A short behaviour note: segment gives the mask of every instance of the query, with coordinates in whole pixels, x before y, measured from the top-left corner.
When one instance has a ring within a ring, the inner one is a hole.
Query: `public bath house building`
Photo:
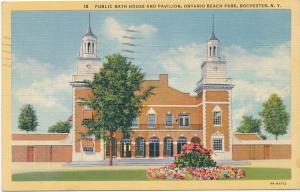
[[[201,77],[195,87],[196,97],[169,86],[167,74],[160,74],[158,80],[145,80],[142,86],[147,87],[151,85],[155,86],[154,94],[144,103],[140,116],[132,122],[133,133],[130,138],[123,138],[121,134],[117,134],[113,141],[113,155],[116,159],[125,158],[131,159],[144,158],[166,158],[181,153],[183,145],[192,142],[200,142],[206,147],[212,149],[214,153],[213,158],[225,160],[264,159],[281,159],[290,158],[290,145],[285,143],[272,143],[263,140],[256,134],[233,133],[231,122],[232,110],[232,90],[234,86],[226,72],[226,61],[222,60],[220,42],[213,31],[207,42],[207,57],[201,66]],[[97,50],[97,38],[90,26],[82,38],[76,67],[77,72],[73,77],[71,84],[73,91],[73,113],[69,121],[74,125],[69,134],[16,133],[12,134],[12,161],[54,161],[58,162],[83,161],[96,161],[106,159],[109,155],[109,145],[93,139],[83,139],[81,135],[89,130],[82,125],[83,120],[92,118],[96,115],[93,109],[80,103],[80,98],[94,97],[91,88],[86,85],[85,80],[92,80],[95,73],[101,70],[102,65]]]

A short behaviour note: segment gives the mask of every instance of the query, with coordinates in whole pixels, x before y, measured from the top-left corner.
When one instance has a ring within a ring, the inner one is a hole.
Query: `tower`
[[[102,151],[103,147],[103,142],[99,141],[95,141],[94,137],[87,138],[83,138],[82,135],[88,131],[88,128],[83,125],[83,120],[88,119],[92,119],[95,115],[95,110],[90,106],[81,104],[81,99],[85,98],[89,98],[93,97],[93,93],[91,89],[86,81],[92,81],[95,73],[97,73],[101,70],[102,66],[100,59],[97,52],[97,37],[92,31],[90,23],[90,13],[89,15],[89,24],[86,33],[82,36],[80,50],[77,59],[76,70],[76,74],[74,74],[71,83],[73,95],[73,123],[72,127],[73,149],[72,161],[90,161],[101,160],[104,156]]]
[[[90,24],[90,13],[89,16],[89,24],[88,28],[86,32],[83,36],[81,42],[79,53],[77,60],[77,74],[73,76],[73,81],[78,82],[84,81],[87,80],[92,80],[95,73],[99,72],[102,66],[100,62],[100,58],[98,57],[97,50],[97,38],[95,34],[92,31]]]
[[[213,19],[212,32],[210,37],[207,42],[207,55],[206,59],[201,66],[201,79],[197,83],[195,91],[197,93],[198,107],[199,115],[203,125],[203,140],[202,142],[204,146],[213,150],[215,159],[232,159],[232,145],[231,110],[231,91],[234,86],[231,83],[231,79],[227,76],[226,65],[226,60],[221,58],[221,51],[220,40],[216,37],[214,29],[214,17]]]

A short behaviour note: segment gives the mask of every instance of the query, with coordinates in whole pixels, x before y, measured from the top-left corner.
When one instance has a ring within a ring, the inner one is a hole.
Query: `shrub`
[[[216,166],[216,162],[211,158],[212,151],[203,147],[204,146],[197,143],[190,143],[192,144],[187,144],[182,147],[183,153],[179,154],[175,156],[175,161],[174,163],[179,167],[214,167]]]
[[[147,177],[151,178],[162,179],[179,179],[181,180],[186,179],[206,180],[229,179],[237,179],[245,177],[245,171],[243,170],[228,166],[227,167],[223,166],[216,166],[216,162],[211,158],[212,151],[203,147],[203,146],[197,143],[190,143],[192,144],[187,144],[183,146],[183,153],[176,155],[174,163],[163,167],[155,168],[149,168],[147,171]]]

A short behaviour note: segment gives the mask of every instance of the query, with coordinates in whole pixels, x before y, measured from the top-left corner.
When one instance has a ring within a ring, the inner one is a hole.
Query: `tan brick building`
[[[160,74],[158,80],[146,80],[142,86],[147,87],[151,85],[155,86],[154,94],[147,101],[143,103],[143,108],[139,117],[133,121],[132,125],[133,133],[130,138],[123,138],[120,133],[116,134],[113,143],[113,155],[117,158],[161,158],[173,156],[181,151],[184,144],[192,142],[201,142],[205,147],[213,149],[215,154],[216,159],[232,159],[231,96],[231,90],[233,86],[226,73],[226,61],[221,58],[221,53],[220,42],[216,37],[213,30],[210,38],[207,43],[207,58],[199,68],[201,67],[202,78],[196,84],[195,95],[184,93],[168,85],[168,74]],[[94,141],[94,138],[86,139],[82,139],[82,134],[89,130],[81,124],[83,120],[93,118],[95,114],[94,110],[80,103],[80,98],[86,98],[93,97],[92,89],[86,86],[85,80],[92,80],[93,74],[101,70],[102,65],[97,54],[97,38],[89,27],[87,33],[83,36],[77,64],[77,72],[73,77],[71,84],[73,88],[73,147],[73,161],[84,161],[105,159],[108,155],[108,145],[101,141]]]

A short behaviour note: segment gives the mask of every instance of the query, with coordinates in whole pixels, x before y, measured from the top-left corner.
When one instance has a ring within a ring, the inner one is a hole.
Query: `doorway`
[[[264,159],[270,159],[270,145],[264,145]]]
[[[149,150],[149,157],[159,157],[159,139],[156,137],[152,137],[151,139],[150,137]]]
[[[130,158],[131,156],[131,140],[129,138],[125,138],[121,140],[121,157],[124,158]]]
[[[34,147],[27,147],[27,161],[29,162],[33,162],[34,160]]]

